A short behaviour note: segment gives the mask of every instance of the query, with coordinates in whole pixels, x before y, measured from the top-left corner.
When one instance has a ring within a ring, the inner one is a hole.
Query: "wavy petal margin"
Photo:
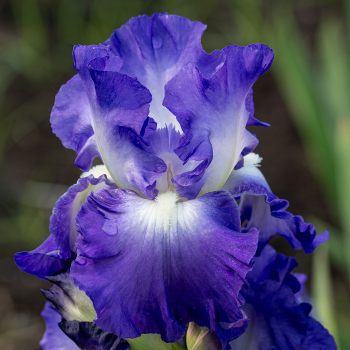
[[[311,309],[310,305],[306,303],[299,303],[295,294],[300,290],[300,283],[290,272],[297,266],[295,259],[286,257],[277,253],[272,247],[266,246],[259,257],[254,258],[254,266],[252,271],[247,274],[248,288],[241,291],[246,303],[242,308],[251,319],[247,331],[240,337],[230,343],[233,349],[240,349],[253,350],[274,348],[288,350],[304,349],[333,350],[337,348],[333,338],[321,324],[308,315]]]
[[[258,44],[245,47],[233,46],[226,47],[223,51],[224,55],[224,63],[208,80],[203,76],[197,66],[193,62],[184,68],[165,86],[165,97],[163,103],[176,117],[185,135],[181,140],[179,147],[174,151],[184,163],[191,159],[201,162],[194,170],[175,176],[172,180],[177,191],[181,196],[190,199],[208,192],[221,189],[233,169],[242,166],[242,157],[253,150],[258,143],[257,138],[245,129],[253,110],[247,111],[246,106],[246,100],[254,83],[272,64],[273,56],[272,50],[264,45]]]
[[[145,131],[144,125],[148,122],[149,104],[152,98],[150,92],[135,79],[119,72],[122,60],[116,56],[108,56],[92,58],[96,56],[96,52],[103,50],[101,46],[75,46],[73,53],[75,66],[83,81],[92,110],[92,123],[97,145],[103,161],[118,187],[139,191],[149,198],[154,198],[157,193],[155,189],[156,181],[166,170],[166,165],[162,160],[143,150],[142,146],[143,140],[140,134]],[[146,139],[148,135],[143,135]],[[146,128],[147,132],[151,130]]]
[[[186,324],[192,321],[215,332],[225,331],[222,323],[234,323],[243,317],[239,309],[240,302],[238,295],[246,274],[251,269],[250,261],[255,252],[258,238],[258,231],[253,229],[245,233],[240,233],[240,221],[238,207],[233,197],[226,191],[212,192],[192,201],[178,202],[178,197],[173,191],[160,195],[153,201],[141,198],[135,192],[119,189],[111,191],[104,190],[90,196],[78,214],[79,236],[77,242],[79,257],[72,263],[71,274],[75,283],[81,289],[91,298],[98,316],[95,321],[99,327],[123,338],[135,338],[144,333],[159,333],[165,342],[174,342],[184,335],[187,329]]]
[[[319,245],[327,241],[329,235],[328,230],[321,234],[317,235],[314,226],[310,223],[304,223],[302,216],[295,216],[286,210],[289,205],[288,201],[280,199],[273,194],[264,176],[254,163],[254,159],[259,159],[257,155],[251,153],[244,158],[245,162],[244,167],[238,170],[233,170],[222,189],[227,190],[235,197],[240,199],[240,207],[242,223],[248,222],[244,229],[248,230],[252,227],[259,229],[259,242],[257,254],[259,255],[261,251],[273,236],[280,235],[286,238],[293,249],[303,249],[306,254],[312,253]]]
[[[66,263],[61,259],[60,253],[56,245],[55,246],[53,235],[50,235],[39,247],[31,251],[27,252],[26,251],[17,253],[15,255],[15,261],[18,267],[23,271],[27,273],[32,274],[40,278],[44,279],[48,276],[67,267]]]
[[[71,252],[76,252],[75,242],[78,235],[75,219],[77,213],[81,206],[85,201],[87,197],[92,191],[96,192],[102,189],[112,189],[117,187],[112,181],[106,178],[110,176],[104,164],[93,168],[91,174],[86,173],[82,175],[83,177],[79,179],[77,183],[69,188],[67,192],[59,198],[54,207],[52,213],[50,220],[50,231],[53,235],[55,244],[60,253],[60,257],[65,260],[69,259],[71,256]]]
[[[150,17],[145,15],[132,18],[124,25],[115,31],[105,44],[110,45],[112,52],[123,60],[124,64],[120,72],[136,78],[152,93],[152,100],[150,108],[150,117],[156,121],[159,127],[164,128],[166,124],[172,123],[177,130],[181,130],[179,124],[174,115],[162,106],[165,84],[185,66],[195,61],[204,76],[210,77],[222,61],[222,52],[216,51],[210,54],[205,53],[201,44],[201,37],[206,27],[204,24],[178,16],[157,13]]]
[[[56,136],[59,137],[65,147],[75,150],[77,154],[75,163],[81,170],[86,171],[90,170],[94,158],[101,155],[98,150],[93,127],[93,117],[91,108],[83,80],[79,74],[77,74],[65,84],[60,89],[56,96],[50,119],[52,129]],[[103,45],[93,45],[89,56],[86,60],[86,64],[91,60],[97,57],[102,57],[110,55],[109,48]]]

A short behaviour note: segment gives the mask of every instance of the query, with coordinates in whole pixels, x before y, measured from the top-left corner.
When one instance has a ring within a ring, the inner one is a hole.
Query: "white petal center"
[[[168,191],[158,195],[155,199],[156,204],[157,208],[156,213],[156,220],[157,220],[159,224],[163,225],[164,228],[171,225],[172,220],[175,216],[177,211],[177,203],[180,198],[177,194],[177,193],[172,191]]]

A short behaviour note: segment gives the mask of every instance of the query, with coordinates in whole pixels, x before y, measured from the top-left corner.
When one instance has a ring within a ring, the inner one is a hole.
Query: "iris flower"
[[[164,342],[175,342],[185,335],[188,323],[193,322],[201,327],[205,327],[219,339],[224,349],[229,347],[228,343],[245,331],[248,320],[241,307],[245,303],[240,289],[247,284],[246,275],[252,268],[252,258],[260,254],[272,236],[280,235],[286,238],[293,248],[310,253],[329,237],[327,232],[317,236],[313,225],[304,223],[303,219],[286,211],[289,202],[275,197],[258,167],[262,158],[252,152],[258,143],[257,137],[245,128],[252,125],[269,126],[254,118],[252,85],[272,64],[273,52],[268,46],[259,44],[242,47],[234,45],[208,54],[201,47],[201,37],[206,25],[173,15],[157,14],[133,18],[114,33],[104,44],[73,47],[74,66],[78,74],[62,86],[56,97],[51,116],[52,129],[66,147],[77,152],[75,163],[85,174],[56,202],[50,222],[51,236],[35,251],[18,253],[15,260],[22,270],[44,278],[68,267],[75,284],[91,299],[97,315],[94,321],[100,329],[126,339],[138,337],[142,334],[158,333]],[[104,164],[92,168],[93,161],[98,156]],[[231,326],[242,322],[242,327]]]
[[[333,338],[319,322],[309,315],[312,305],[298,301],[298,295],[302,286],[299,279],[300,275],[290,273],[298,265],[295,259],[277,253],[271,246],[267,245],[259,257],[254,257],[254,269],[246,275],[249,287],[241,290],[246,303],[242,308],[250,320],[248,328],[244,334],[230,343],[232,349],[253,350],[261,349],[272,350],[279,349],[302,350],[322,350],[337,349]]]

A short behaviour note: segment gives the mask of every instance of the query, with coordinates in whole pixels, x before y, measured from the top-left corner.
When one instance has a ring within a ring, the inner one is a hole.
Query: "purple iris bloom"
[[[83,202],[84,203],[87,197],[92,191],[96,192],[101,189],[111,189],[116,188],[115,184],[106,177],[108,173],[103,165],[95,167],[91,172],[84,173],[75,185],[71,186],[65,194],[59,198],[54,207],[50,221],[50,228],[51,234],[44,243],[34,250],[29,252],[23,252],[15,254],[15,260],[20,269],[42,279],[70,266],[71,259],[76,257],[76,250],[75,241],[78,235],[77,228],[75,222],[75,217]]]
[[[230,343],[232,349],[257,350],[264,349],[271,350],[275,349],[294,350],[333,350],[337,348],[333,338],[321,324],[309,315],[312,306],[307,303],[300,303],[298,299],[301,286],[299,280],[305,281],[304,276],[299,275],[295,276],[291,272],[298,265],[295,260],[276,253],[274,249],[268,245],[264,249],[259,257],[254,258],[254,266],[252,271],[247,275],[248,287],[241,290],[246,302],[242,308],[250,319],[247,331],[241,336]]]
[[[225,348],[228,341],[243,333],[247,325],[245,316],[240,307],[245,302],[239,293],[252,266],[251,261],[258,249],[258,255],[272,236],[278,234],[287,238],[293,248],[311,252],[328,237],[328,232],[317,236],[313,226],[285,211],[289,203],[274,196],[258,167],[259,157],[252,153],[259,140],[245,128],[251,125],[268,125],[255,120],[251,85],[272,65],[273,51],[265,45],[231,46],[207,55],[200,42],[205,25],[174,15],[157,14],[133,18],[114,33],[103,45],[75,46],[73,52],[74,65],[78,73],[62,87],[57,95],[51,116],[52,129],[65,146],[77,152],[75,164],[87,173],[60,198],[54,208],[50,225],[51,237],[35,251],[18,253],[15,259],[20,268],[43,278],[71,265],[70,273],[76,285],[90,297],[97,313],[96,324],[102,329],[124,338],[134,338],[146,333],[159,333],[165,342],[175,342],[185,334],[189,321],[208,328],[217,335]],[[104,165],[90,170],[95,157],[100,157]],[[243,326],[227,327],[229,323]]]

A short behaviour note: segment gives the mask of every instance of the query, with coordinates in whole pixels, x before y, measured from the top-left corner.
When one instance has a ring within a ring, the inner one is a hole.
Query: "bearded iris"
[[[272,65],[273,51],[265,45],[233,46],[208,54],[203,50],[200,41],[205,25],[181,17],[163,14],[133,18],[115,32],[103,45],[75,46],[73,52],[74,65],[78,73],[62,87],[57,95],[51,116],[52,129],[65,146],[77,152],[75,164],[86,173],[56,202],[50,222],[51,235],[36,251],[17,253],[16,261],[20,268],[43,278],[70,266],[70,274],[75,284],[91,299],[97,315],[95,322],[100,329],[123,338],[134,338],[146,333],[158,333],[165,342],[175,342],[185,335],[188,323],[193,322],[215,334],[225,349],[229,341],[246,331],[248,320],[241,308],[244,303],[240,290],[246,282],[245,277],[252,268],[252,257],[261,253],[271,237],[277,234],[286,237],[292,247],[310,253],[328,238],[328,232],[317,236],[313,225],[304,223],[303,218],[287,213],[288,202],[274,196],[258,167],[261,159],[252,152],[259,142],[245,127],[252,125],[268,126],[254,118],[254,106],[252,98],[252,84]],[[103,164],[90,170],[95,157],[100,157]]]

